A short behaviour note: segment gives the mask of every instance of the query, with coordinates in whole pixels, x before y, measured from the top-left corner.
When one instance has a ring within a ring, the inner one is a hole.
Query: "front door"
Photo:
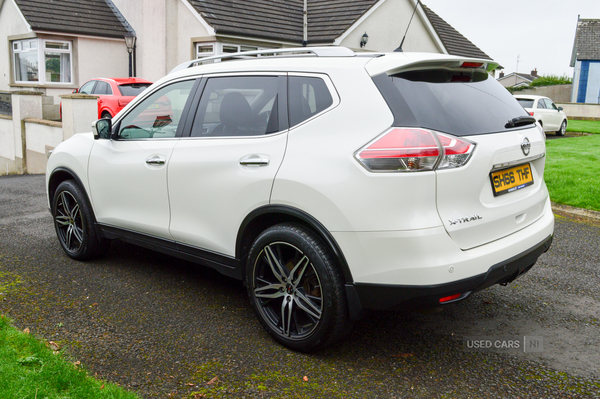
[[[90,190],[96,217],[99,223],[155,237],[170,239],[169,229],[170,215],[167,181],[168,163],[183,128],[179,122],[183,121],[182,114],[189,105],[188,99],[194,85],[195,80],[184,80],[163,87],[148,96],[115,123],[114,136],[112,140],[97,140],[92,149],[89,164]]]
[[[207,80],[195,117],[189,137],[183,137],[174,148],[169,165],[168,182],[171,205],[171,233],[174,240],[186,246],[231,256],[235,256],[235,246],[238,230],[244,219],[252,210],[269,203],[273,181],[284,156],[287,140],[287,117],[285,101],[286,76],[262,75],[212,77]]]

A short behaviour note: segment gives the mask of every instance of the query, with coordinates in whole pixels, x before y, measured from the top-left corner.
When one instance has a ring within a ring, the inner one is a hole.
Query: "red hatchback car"
[[[96,78],[89,81],[84,84],[78,89],[74,90],[74,93],[90,94],[99,96],[98,103],[98,118],[112,118],[126,105],[139,94],[153,83],[149,81],[141,78]]]

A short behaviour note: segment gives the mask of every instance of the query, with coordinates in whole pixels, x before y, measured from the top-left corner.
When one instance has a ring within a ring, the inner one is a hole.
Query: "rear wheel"
[[[291,224],[280,224],[267,229],[258,236],[250,251],[246,272],[246,282],[251,303],[262,325],[273,338],[290,349],[307,352],[320,349],[340,338],[349,327],[349,318],[342,276],[329,250],[313,232],[299,225]]]
[[[104,111],[103,113],[102,111],[101,118],[104,119],[112,119],[112,117],[110,113],[106,111]]]
[[[558,131],[555,133],[559,136],[564,136],[566,132],[567,123],[563,119],[563,121],[560,127],[559,131]]]
[[[53,198],[52,211],[55,229],[60,243],[67,255],[74,259],[81,260],[90,259],[99,255],[107,245],[107,241],[99,238],[94,227],[93,213],[87,199],[79,186],[72,180],[68,180],[63,182],[58,186]]]

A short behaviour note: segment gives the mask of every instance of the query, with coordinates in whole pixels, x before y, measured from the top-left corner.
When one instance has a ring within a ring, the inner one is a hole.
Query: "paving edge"
[[[553,211],[581,218],[584,218],[600,222],[600,212],[579,208],[574,207],[566,205],[559,204],[552,202],[552,207]]]

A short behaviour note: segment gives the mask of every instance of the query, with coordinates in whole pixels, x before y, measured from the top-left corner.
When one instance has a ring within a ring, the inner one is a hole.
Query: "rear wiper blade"
[[[536,122],[535,118],[531,116],[520,116],[514,118],[510,120],[505,124],[505,128],[512,128],[525,125],[532,124]]]

